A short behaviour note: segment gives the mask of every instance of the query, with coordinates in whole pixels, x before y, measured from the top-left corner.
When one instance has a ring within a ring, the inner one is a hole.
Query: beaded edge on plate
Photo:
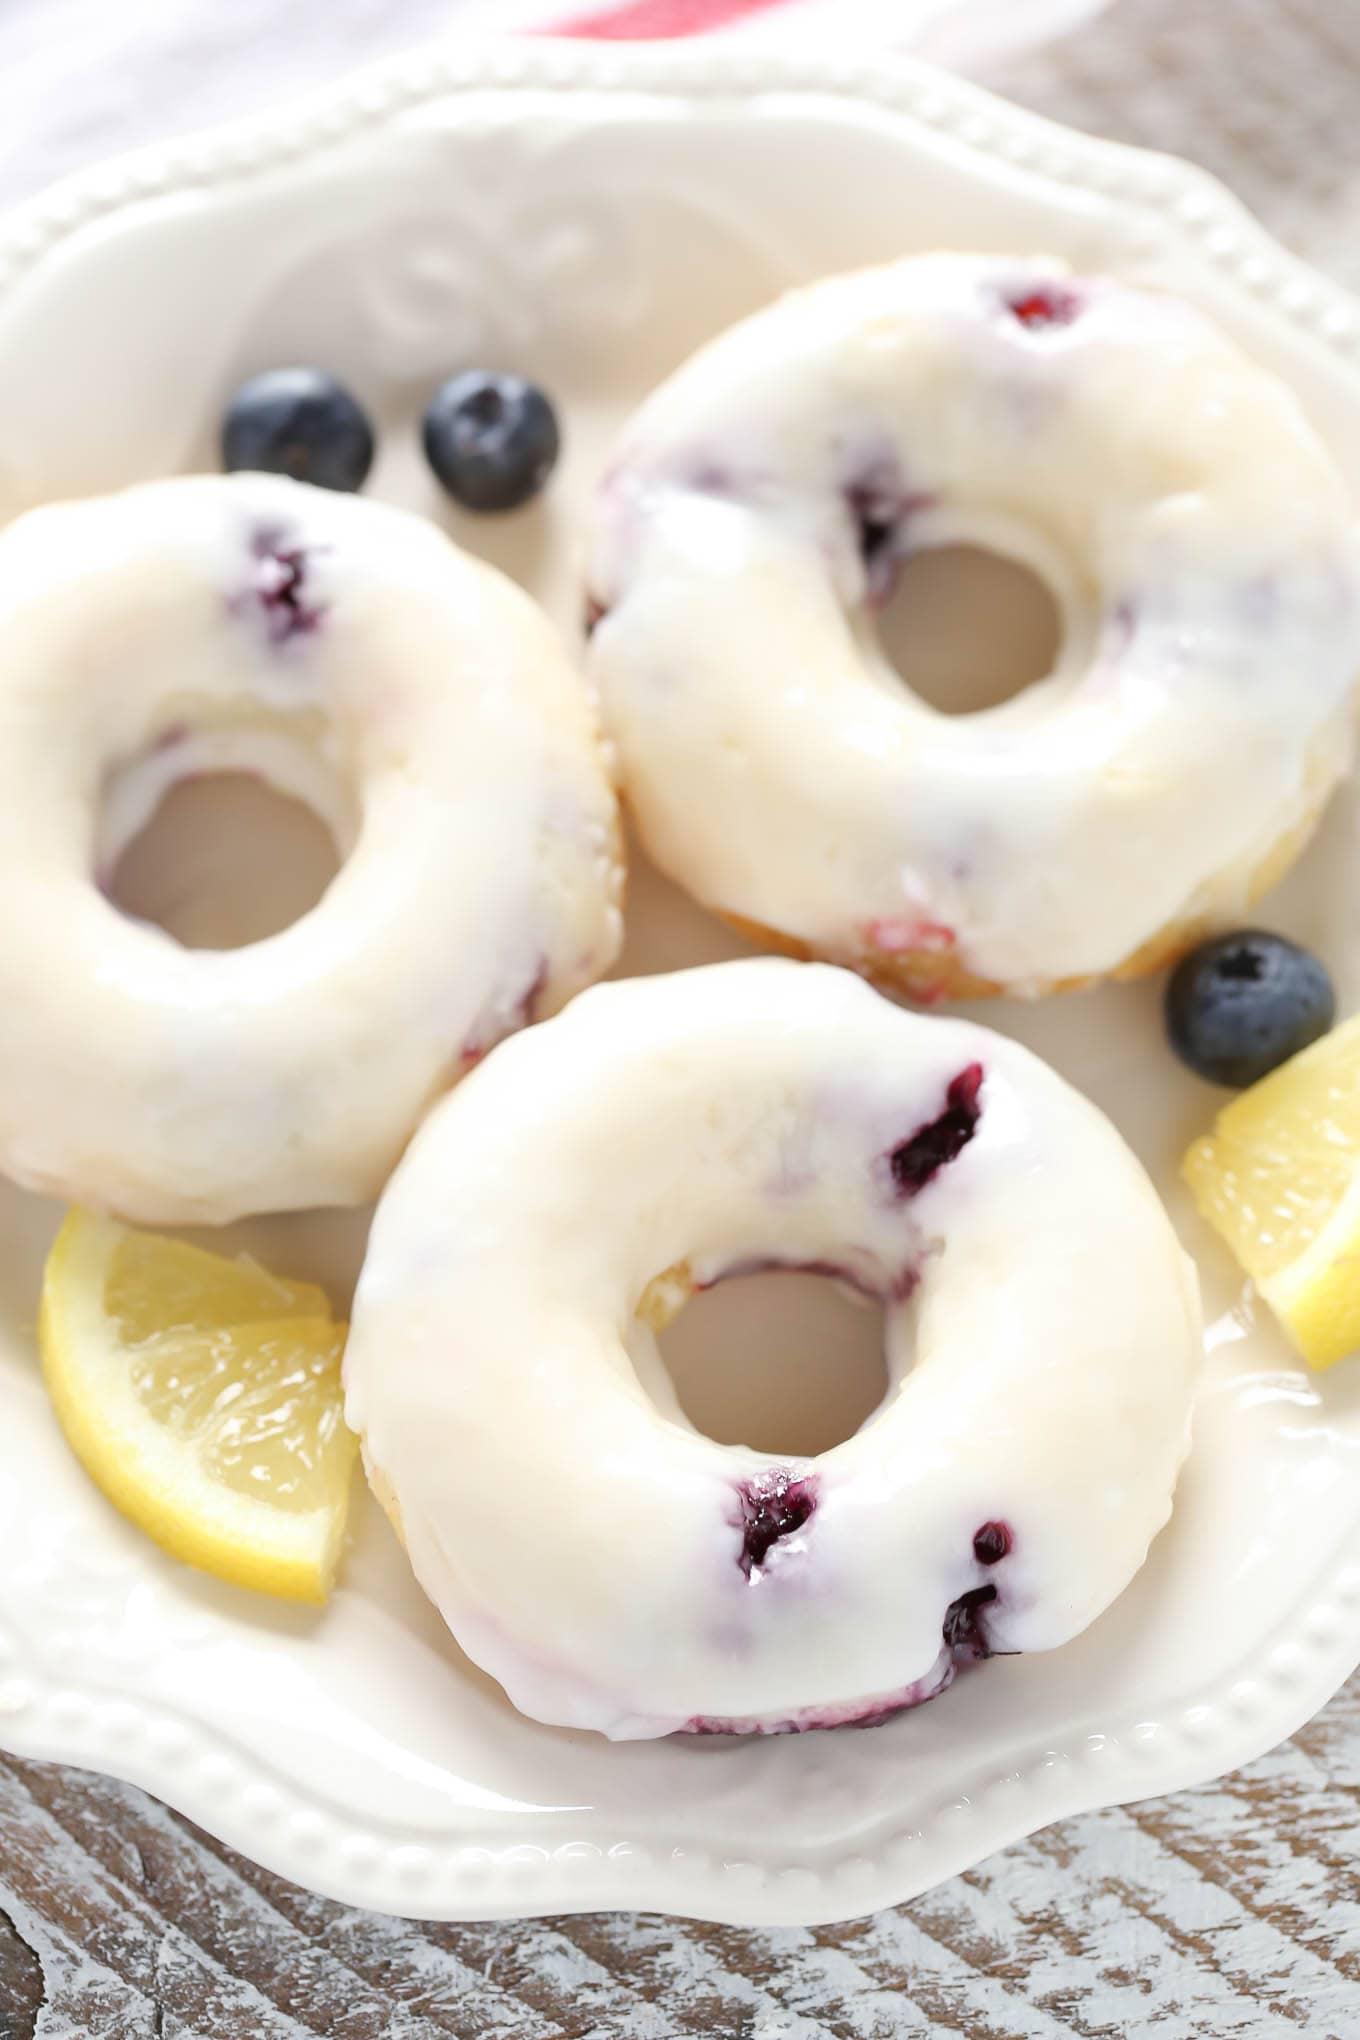
[[[899,1903],[1055,1819],[1181,1787],[1247,1762],[1281,1738],[1278,1718],[1261,1735],[1262,1701],[1288,1698],[1300,1723],[1332,1692],[1352,1660],[1350,1609],[1360,1614],[1360,1565],[1346,1558],[1253,1669],[1242,1668],[1212,1700],[1191,1699],[1163,1720],[1130,1717],[1111,1730],[1085,1730],[1064,1746],[1041,1744],[1006,1769],[971,1778],[915,1825],[886,1833],[870,1849],[824,1860],[721,1857],[692,1844],[624,1834],[610,1844],[576,1836],[558,1842],[480,1843],[421,1837],[409,1828],[380,1829],[310,1799],[282,1772],[185,1713],[109,1690],[53,1684],[0,1661],[0,1724],[22,1724],[18,1736],[0,1735],[16,1754],[104,1769],[142,1784],[275,1871],[321,1888],[339,1902],[439,1920],[621,1908],[670,1909],[698,1917],[730,1917],[710,1896],[719,1887],[745,1924],[817,1924]],[[1036,1810],[1031,1794],[1057,1777],[1062,1788]],[[1164,1762],[1153,1784],[1143,1770],[1150,1754]]]
[[[487,91],[628,92],[691,98],[769,97],[785,91],[867,101],[987,158],[997,158],[1060,187],[1072,182],[1102,196],[1155,210],[1158,229],[1183,233],[1216,269],[1347,361],[1360,360],[1360,301],[1283,249],[1213,176],[1177,158],[1082,135],[908,58],[868,61],[806,54],[525,40],[462,43],[388,60],[291,105],[196,137],[146,149],[66,180],[0,219],[0,290],[12,287],[65,237],[119,210],[188,188],[207,191],[293,165],[442,98]]]

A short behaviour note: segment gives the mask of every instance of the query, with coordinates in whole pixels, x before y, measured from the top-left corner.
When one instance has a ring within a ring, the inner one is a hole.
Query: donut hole
[[[804,1272],[776,1271],[733,1276],[693,1295],[657,1340],[657,1349],[684,1414],[695,1427],[718,1444],[746,1446],[771,1456],[810,1455],[829,1449],[854,1434],[885,1398],[888,1386],[882,1309],[823,1276]]]
[[[260,941],[291,926],[319,902],[342,863],[331,830],[308,805],[246,772],[205,773],[172,786],[118,858],[106,889],[113,902],[128,915],[155,924],[190,949],[234,949]]]
[[[1053,593],[1038,573],[1021,561],[973,544],[948,544],[917,551],[900,561],[891,594],[876,618],[879,647],[888,663],[916,696],[943,713],[965,715],[999,706],[1054,670],[1062,642],[1061,612]]]

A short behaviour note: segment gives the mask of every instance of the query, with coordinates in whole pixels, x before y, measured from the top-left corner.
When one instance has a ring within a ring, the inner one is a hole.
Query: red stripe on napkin
[[[788,0],[623,0],[623,4],[603,7],[549,24],[533,33],[597,39],[640,40],[668,39],[700,34],[786,4]]]

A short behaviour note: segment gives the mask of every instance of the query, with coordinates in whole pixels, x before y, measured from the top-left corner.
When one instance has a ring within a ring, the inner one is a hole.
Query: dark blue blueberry
[[[354,397],[332,376],[317,368],[295,367],[267,371],[250,379],[235,393],[224,417],[221,436],[222,466],[228,471],[252,470],[280,474],[332,490],[350,492],[360,489],[373,462],[375,444],[371,423]]]
[[[1335,994],[1326,969],[1316,957],[1280,935],[1258,930],[1244,930],[1209,940],[1186,956],[1173,971],[1166,989],[1165,1012],[1168,1037],[1177,1055],[1198,1075],[1226,1087],[1243,1087],[1254,1083],[1327,1032],[1335,1018]]]
[[[554,410],[541,389],[519,376],[470,371],[446,381],[433,396],[424,416],[423,443],[431,468],[448,494],[466,509],[481,512],[509,511],[524,505],[543,488],[557,460],[561,440]]]

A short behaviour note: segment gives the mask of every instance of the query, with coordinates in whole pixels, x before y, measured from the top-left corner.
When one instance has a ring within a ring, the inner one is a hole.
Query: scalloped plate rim
[[[863,61],[765,49],[756,54],[692,44],[602,44],[558,38],[462,38],[382,60],[276,108],[122,154],[64,178],[0,216],[0,291],[11,289],[33,265],[69,236],[109,215],[188,187],[203,191],[303,161],[434,100],[491,92],[590,93],[763,100],[784,92],[874,106],[921,128],[939,130],[984,160],[1000,160],[1063,183],[1072,171],[1092,189],[1138,206],[1156,205],[1158,230],[1195,238],[1198,258],[1220,269],[1231,287],[1253,296],[1274,278],[1274,311],[1360,371],[1360,299],[1285,248],[1213,173],[1174,155],[1092,136],[1015,105],[982,87],[900,54]],[[1011,146],[998,152],[994,129],[1007,132]],[[1169,227],[1163,208],[1174,200],[1178,217]]]
[[[817,1926],[904,1903],[1058,1820],[1191,1788],[1244,1767],[1299,1731],[1360,1665],[1360,1563],[1344,1560],[1322,1571],[1329,1585],[1302,1600],[1293,1630],[1274,1646],[1268,1668],[1276,1699],[1266,1727],[1252,1726],[1257,1681],[1230,1680],[1229,1695],[1245,1682],[1252,1697],[1229,1702],[1215,1725],[1213,1698],[1192,1698],[1181,1706],[1181,1759],[1159,1754],[1155,1780],[1139,1777],[1146,1759],[1130,1755],[1126,1738],[1142,1724],[1124,1721],[1081,1737],[1086,1763],[1068,1765],[1062,1789],[1048,1792],[1038,1810],[1023,1799],[1056,1753],[1034,1748],[1025,1763],[937,1802],[927,1825],[884,1842],[868,1857],[856,1848],[835,1862],[795,1858],[713,1857],[684,1845],[659,1853],[645,1830],[621,1835],[607,1848],[586,1842],[440,1845],[417,1838],[415,1831],[340,1820],[290,1789],[280,1772],[178,1709],[137,1706],[122,1692],[85,1691],[27,1680],[20,1706],[0,1685],[0,1749],[20,1757],[103,1772],[152,1793],[250,1859],[338,1902],[428,1921],[524,1918],[602,1910],[641,1910],[740,1926]],[[939,1840],[940,1823],[978,1798],[991,1803],[981,1843],[957,1820],[953,1839]],[[1336,1635],[1336,1602],[1355,1610],[1345,1641],[1312,1651],[1311,1677],[1300,1672],[1308,1641]],[[48,1720],[48,1732],[10,1734],[7,1713]],[[446,1882],[439,1897],[426,1888],[442,1857]],[[921,1863],[910,1852],[928,1845],[933,1828],[937,1839]],[[198,1779],[174,1774],[179,1763],[198,1768]],[[291,1826],[286,1842],[272,1839],[286,1818]],[[476,1899],[458,1889],[476,1878]]]

